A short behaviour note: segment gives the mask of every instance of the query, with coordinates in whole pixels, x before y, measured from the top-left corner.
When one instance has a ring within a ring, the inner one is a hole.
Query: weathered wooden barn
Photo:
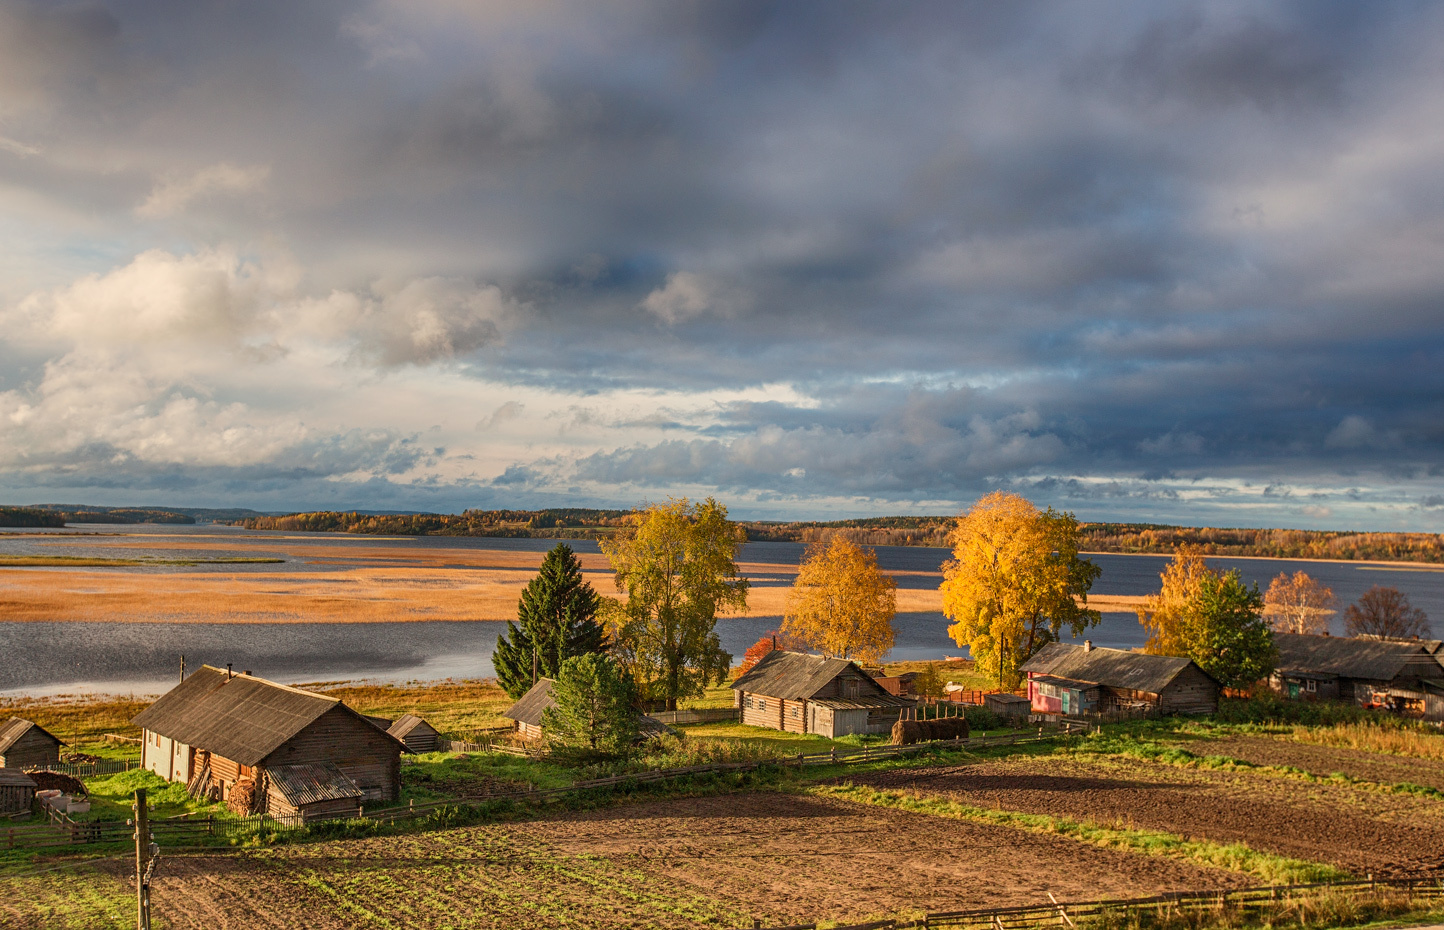
[[[31,811],[37,787],[36,782],[17,768],[0,768],[0,816],[19,814]]]
[[[1059,643],[1048,644],[1021,667],[1027,678],[1029,698],[1033,712],[1064,715],[1145,712],[1205,714],[1217,711],[1220,684],[1189,658],[1150,655],[1093,646],[1090,641],[1081,646]]]
[[[19,717],[12,717],[0,727],[0,768],[12,768],[17,769],[48,766],[59,762],[60,739],[33,722]]]
[[[888,734],[905,709],[914,708],[915,701],[893,694],[849,660],[778,650],[769,653],[732,684],[735,705],[740,709],[740,720],[746,724],[800,733],[815,733],[832,738],[850,734]]]
[[[165,779],[187,783],[193,793],[205,793],[223,800],[243,781],[253,786],[261,809],[297,807],[293,778],[282,768],[302,766],[314,777],[335,772],[345,777],[326,789],[306,789],[317,796],[304,804],[336,802],[358,790],[361,800],[397,800],[400,791],[399,758],[405,744],[335,698],[271,682],[248,674],[231,675],[228,671],[204,665],[137,716],[133,722],[142,729],[142,766]]]
[[[1434,641],[1406,641],[1274,633],[1274,642],[1280,656],[1269,685],[1278,693],[1293,700],[1335,700],[1388,709],[1433,720],[1444,720],[1444,666]]]
[[[440,736],[437,730],[419,716],[408,713],[392,722],[387,729],[388,733],[403,742],[408,752],[419,754],[438,751]]]
[[[1029,699],[1020,695],[1006,692],[989,693],[984,696],[984,707],[1000,717],[1009,720],[1016,720],[1020,718],[1027,718],[1031,710],[1031,705]]]
[[[555,680],[540,677],[535,684],[501,715],[513,721],[518,735],[527,740],[539,740],[545,736],[542,719],[545,710],[556,705],[551,691]],[[637,718],[639,737],[643,739],[657,738],[666,734],[676,734],[675,730],[663,723],[638,711]]]

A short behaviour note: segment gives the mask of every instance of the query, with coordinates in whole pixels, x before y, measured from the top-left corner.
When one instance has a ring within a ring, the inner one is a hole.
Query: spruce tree
[[[630,679],[609,656],[592,654],[567,659],[560,668],[551,691],[553,706],[543,711],[542,726],[549,743],[554,746],[594,753],[622,754],[628,751],[639,735],[637,715],[632,706],[634,687]]]
[[[507,632],[498,639],[492,660],[502,688],[514,698],[519,698],[540,678],[556,678],[563,662],[570,657],[602,652],[607,648],[604,630],[596,618],[602,599],[582,576],[580,564],[571,548],[559,543],[546,556],[536,577],[528,584],[519,601],[517,621],[508,621]]]

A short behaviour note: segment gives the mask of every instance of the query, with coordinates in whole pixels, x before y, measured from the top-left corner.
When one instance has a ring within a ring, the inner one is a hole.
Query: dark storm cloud
[[[418,455],[397,467],[362,455],[320,456],[294,487],[330,472],[337,488],[409,474],[429,501],[448,480],[458,493],[637,495],[708,485],[806,510],[809,500],[961,501],[999,484],[1124,508],[1165,499],[1187,512],[1186,484],[1311,489],[1259,498],[1348,497],[1435,512],[1423,483],[1444,463],[1443,191],[1438,7],[1408,3],[1016,4],[636,3],[55,5],[2,0],[0,21],[0,188],[54,239],[38,266],[89,272],[85,256],[236,244],[261,264],[286,256],[273,316],[323,320],[315,305],[367,307],[328,325],[356,327],[345,362],[393,378],[397,369],[446,369],[487,386],[575,396],[655,395],[660,407],[596,417],[458,419],[537,432],[509,440],[510,467],[441,479],[449,455]],[[0,351],[0,391],[14,391],[16,416],[39,407],[40,340]],[[541,430],[593,431],[587,444],[559,450]],[[672,411],[672,398],[719,397],[710,413]],[[368,410],[324,428],[337,438],[368,427]],[[277,452],[267,488],[286,481],[292,452]],[[780,387],[789,399],[737,400],[734,394]],[[75,470],[95,469],[82,441],[70,453]],[[246,482],[203,467],[200,482]],[[296,379],[296,410],[314,387]],[[453,448],[453,464],[485,450]]]

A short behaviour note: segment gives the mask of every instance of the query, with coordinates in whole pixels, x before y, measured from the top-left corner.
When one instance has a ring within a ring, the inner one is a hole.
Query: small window
[[[767,704],[766,699],[759,699],[757,705],[758,709],[762,710],[766,710]]]
[[[791,716],[794,718],[800,718],[800,708],[795,705],[791,709]]]
[[[1313,680],[1308,680],[1306,686],[1306,690],[1309,692],[1317,692],[1317,681]]]

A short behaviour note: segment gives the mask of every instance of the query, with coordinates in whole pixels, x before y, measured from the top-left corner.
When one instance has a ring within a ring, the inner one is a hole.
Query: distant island
[[[1195,545],[1208,555],[1309,559],[1444,562],[1444,535],[1423,533],[1383,533],[1252,528],[1188,527],[1146,523],[1080,523],[1085,550],[1095,552],[1171,555],[1180,544]],[[256,516],[230,522],[248,529],[393,535],[481,536],[523,538],[595,539],[610,536],[623,526],[630,511],[576,508],[536,510],[469,510],[459,514],[374,514],[328,511],[275,516]],[[741,521],[750,540],[813,543],[841,533],[861,545],[946,547],[954,516],[897,516],[831,521]]]
[[[256,511],[238,508],[221,509],[209,508],[131,507],[113,507],[78,504],[38,504],[25,506],[0,506],[0,527],[13,528],[59,528],[71,524],[159,524],[186,525],[201,522],[232,522],[242,520],[250,516],[262,516]]]

